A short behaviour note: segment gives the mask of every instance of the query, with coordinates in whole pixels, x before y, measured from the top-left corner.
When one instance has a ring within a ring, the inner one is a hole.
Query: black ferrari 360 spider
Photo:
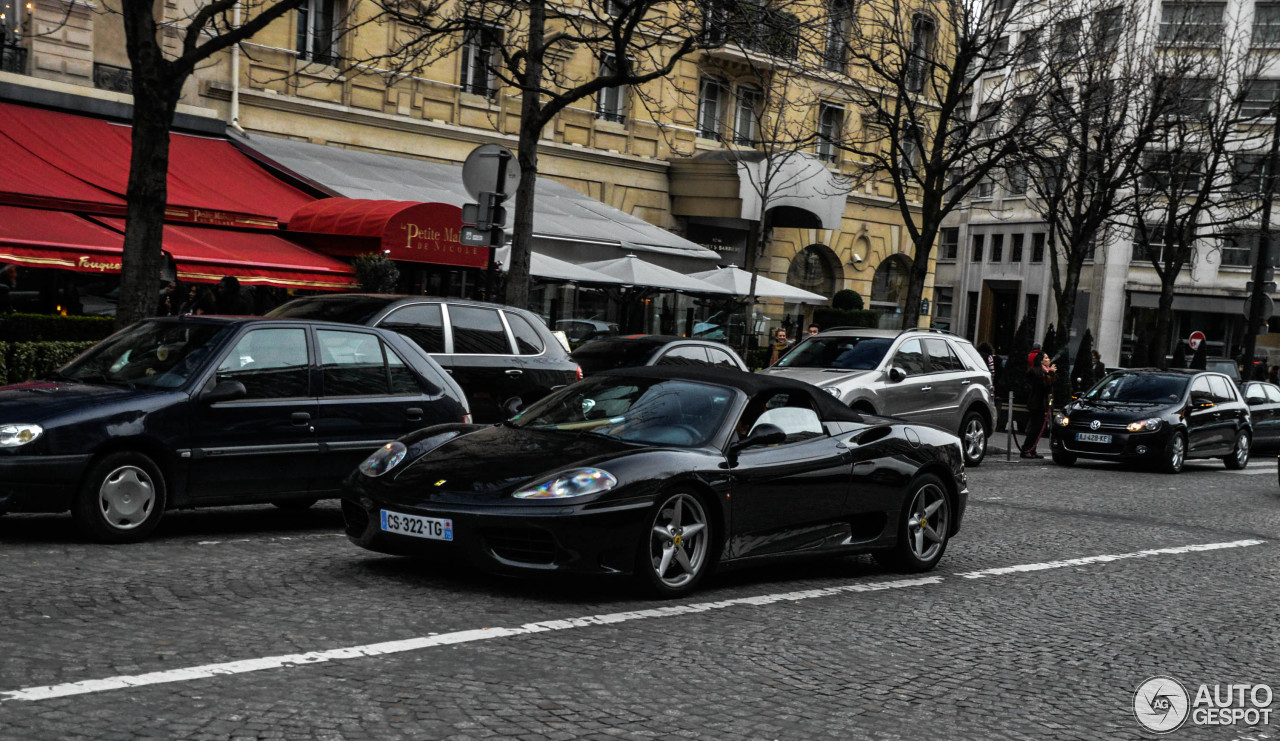
[[[915,572],[932,569],[959,528],[968,495],[959,439],[939,429],[856,413],[810,384],[727,369],[667,366],[607,372],[560,390],[500,425],[446,424],[425,429],[382,447],[348,478],[342,504],[348,536],[358,545],[383,553],[456,555],[488,570],[509,573],[554,572],[634,574],[660,596],[690,592],[710,570],[787,556],[871,552],[886,566]]]

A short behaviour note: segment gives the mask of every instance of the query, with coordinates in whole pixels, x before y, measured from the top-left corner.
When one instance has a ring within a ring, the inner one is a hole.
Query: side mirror
[[[519,397],[513,397],[504,402],[502,409],[507,418],[513,417],[523,409],[523,400]]]
[[[767,423],[756,426],[746,437],[732,444],[731,452],[737,452],[745,448],[779,444],[785,441],[787,435],[780,427]]]
[[[1080,394],[1072,394],[1070,398],[1071,398],[1072,401],[1076,401],[1080,398]]]
[[[889,369],[888,378],[891,382],[896,383],[900,382],[907,377],[905,372],[901,367],[894,366]]]
[[[1209,399],[1199,398],[1192,401],[1192,408],[1198,410],[1208,409],[1214,407],[1215,403]]]
[[[247,390],[243,383],[236,381],[224,381],[219,383],[213,388],[204,393],[200,398],[203,403],[210,404],[221,402],[237,400],[247,396]]]
[[[1250,406],[1260,405],[1267,402],[1264,398],[1254,397],[1246,397],[1246,403]]]

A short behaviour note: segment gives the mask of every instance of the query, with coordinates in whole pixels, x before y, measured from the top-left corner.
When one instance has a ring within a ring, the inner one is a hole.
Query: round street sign
[[[1263,295],[1263,310],[1262,321],[1267,321],[1271,318],[1274,312],[1274,301],[1271,296]],[[1246,318],[1250,317],[1251,303],[1251,299],[1246,298],[1243,305],[1243,313]]]
[[[521,175],[521,170],[516,158],[508,149],[495,144],[483,144],[474,149],[468,156],[463,166],[462,175],[463,183],[468,193],[479,201],[482,192],[490,192],[506,195],[514,195],[518,186]],[[506,165],[504,182],[498,183],[499,164],[506,158]]]
[[[1196,350],[1205,339],[1204,333],[1199,331],[1193,331],[1189,337],[1188,342],[1192,350]]]

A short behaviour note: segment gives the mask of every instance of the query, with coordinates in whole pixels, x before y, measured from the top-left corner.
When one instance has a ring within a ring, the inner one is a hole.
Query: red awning
[[[225,276],[235,276],[243,285],[265,285],[313,290],[349,290],[358,286],[352,267],[343,261],[313,251],[288,241],[274,234],[256,230],[219,229],[185,225],[165,225],[163,240],[164,248],[174,260],[178,279],[189,282],[216,282]],[[117,219],[98,219],[103,223],[121,231],[125,229],[125,221]]]
[[[0,205],[0,262],[13,263],[29,267],[66,269],[81,272],[119,273],[124,236],[117,232],[67,212],[42,210]]]
[[[226,140],[182,134],[172,134],[170,142],[167,219],[210,224],[276,228],[279,221],[314,199],[272,176]],[[126,192],[131,154],[131,127],[93,118],[0,102],[0,151],[17,148],[17,154],[0,154],[0,160],[37,158],[63,174],[57,185],[65,185],[68,177],[89,187],[103,190],[118,197],[101,200],[105,203],[117,203]],[[78,198],[55,190],[51,182],[52,198]],[[0,192],[8,191],[11,186],[3,186]]]
[[[472,267],[487,267],[490,249],[460,245],[458,240],[461,229],[461,208],[449,204],[340,198],[329,198],[311,202],[300,208],[286,220],[286,228],[291,232],[360,238],[344,244],[333,240],[317,241],[317,248],[334,254],[353,255],[371,251],[371,242],[392,260]]]
[[[116,195],[71,176],[23,148],[5,134],[0,133],[0,188],[0,201],[9,205],[34,205],[42,203],[56,204],[72,208],[83,206],[99,205],[108,210],[124,213],[125,201]]]

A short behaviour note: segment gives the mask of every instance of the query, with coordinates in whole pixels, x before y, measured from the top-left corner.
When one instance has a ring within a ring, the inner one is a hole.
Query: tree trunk
[[[121,281],[115,327],[121,328],[155,313],[164,259],[162,249],[164,219],[167,202],[167,179],[171,124],[176,106],[177,96],[147,94],[135,96],[130,173],[127,186],[127,222],[123,250]]]
[[[905,305],[903,309],[903,319],[901,329],[912,329],[919,326],[921,304],[923,297],[923,290],[928,274],[928,263],[931,251],[933,238],[928,229],[921,233],[920,243],[915,245],[914,254],[909,273],[908,291]]]
[[[506,304],[520,308],[528,308],[530,281],[530,267],[538,158],[539,137],[544,125],[540,93],[543,70],[542,46],[545,32],[545,6],[541,0],[537,0],[529,4],[529,24],[525,68],[522,80],[521,117],[517,158],[522,171],[517,193],[515,215],[504,300]]]
[[[1174,298],[1175,279],[1180,270],[1169,271],[1169,278],[1162,277],[1161,291],[1158,303],[1157,317],[1153,341],[1147,349],[1148,355],[1148,363],[1160,369],[1167,369],[1166,349],[1171,345],[1172,337],[1172,306]]]

